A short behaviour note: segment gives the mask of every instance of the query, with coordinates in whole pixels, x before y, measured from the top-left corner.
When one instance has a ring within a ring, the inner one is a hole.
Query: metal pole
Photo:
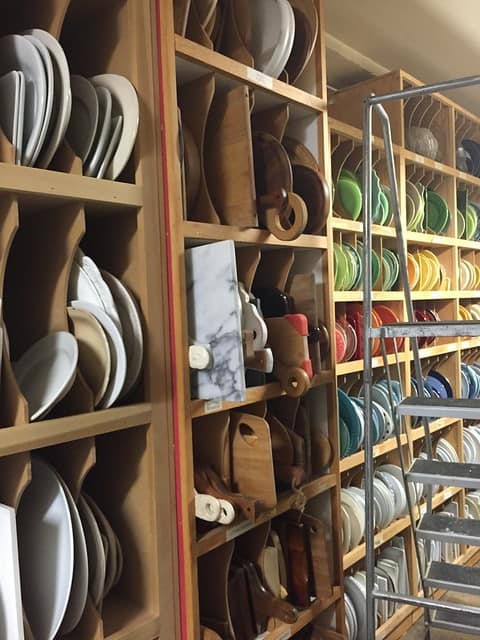
[[[388,101],[392,101],[400,99],[404,100],[413,97],[433,94],[431,93],[443,92],[471,86],[480,85],[480,76],[476,75],[438,83],[434,83],[422,86],[381,95],[377,95],[370,97],[370,105],[377,105]]]
[[[363,326],[364,390],[364,411],[365,433],[364,445],[365,455],[365,505],[366,525],[365,529],[366,555],[366,640],[374,640],[376,627],[375,604],[373,592],[375,586],[374,579],[374,533],[373,454],[371,389],[372,379],[371,356],[371,334],[372,288],[372,265],[371,254],[372,244],[371,221],[372,197],[372,105],[367,97],[364,104],[363,145],[363,196],[364,200],[363,213],[364,236],[363,255],[363,271],[364,279],[363,302]]]

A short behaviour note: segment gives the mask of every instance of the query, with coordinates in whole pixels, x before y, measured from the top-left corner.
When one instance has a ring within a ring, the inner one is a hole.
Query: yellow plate
[[[431,277],[429,281],[426,286],[428,290],[433,290],[438,289],[440,283],[441,277],[441,265],[439,260],[437,256],[432,252],[430,250],[424,249],[421,253],[427,261],[429,261],[431,268]]]
[[[420,275],[420,269],[418,264],[413,254],[409,253],[407,255],[407,263],[408,277],[409,285],[412,290],[418,290],[418,287]]]
[[[420,272],[419,289],[422,291],[428,291],[434,276],[433,271],[433,267],[431,261],[420,252],[415,256],[420,268]]]
[[[467,321],[472,320],[472,317],[469,311],[464,306],[460,305],[459,306],[459,315],[461,320]]]

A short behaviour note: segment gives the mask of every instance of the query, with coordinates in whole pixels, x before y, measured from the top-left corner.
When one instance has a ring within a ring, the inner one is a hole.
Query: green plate
[[[338,179],[335,192],[334,209],[336,213],[353,220],[357,220],[361,214],[362,208],[362,192],[357,182],[350,178],[344,178],[342,177]]]
[[[351,290],[357,278],[357,270],[358,266],[355,257],[345,245],[346,244],[342,243],[341,247],[347,263],[347,274],[345,280],[344,286],[345,290]]]
[[[448,226],[450,218],[448,206],[445,200],[437,193],[433,191],[427,191],[426,196],[426,226],[428,230],[434,233],[443,233]]]
[[[391,265],[389,261],[382,252],[382,290],[386,291],[390,290],[390,284],[392,277]]]
[[[466,225],[465,218],[461,211],[457,210],[457,237],[460,238],[464,238],[466,229]]]
[[[372,248],[372,255],[371,259],[372,265],[372,287],[376,285],[380,275],[380,260],[378,254]],[[363,253],[363,243],[358,242],[358,246],[361,253]]]
[[[345,178],[350,179],[357,183],[360,189],[362,185],[361,185],[357,176],[355,173],[345,168],[343,168],[340,173],[340,178]]]
[[[380,194],[381,212],[381,217],[379,225],[386,225],[389,218],[390,208],[389,200],[382,187],[382,190]]]
[[[471,205],[468,205],[466,211],[466,227],[465,236],[467,240],[471,240],[476,232],[477,224],[477,217],[476,213],[474,209]]]
[[[359,286],[361,284],[363,271],[362,259],[360,254],[358,250],[354,246],[347,242],[343,242],[344,252],[349,252],[353,259],[355,263],[355,278],[352,284],[351,289],[356,290]]]
[[[349,275],[348,272],[349,266],[345,255],[341,247],[338,243],[334,243],[334,257],[336,266],[335,271],[335,290],[340,291],[345,290],[345,285],[348,280]]]
[[[391,190],[389,186],[383,185],[382,184],[382,189],[388,200],[388,214],[386,220],[384,224],[387,225],[385,226],[390,225],[393,219],[393,208]]]

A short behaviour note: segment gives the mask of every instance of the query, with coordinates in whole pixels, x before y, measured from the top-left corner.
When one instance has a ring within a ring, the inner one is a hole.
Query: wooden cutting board
[[[232,459],[231,469],[232,473],[232,485],[234,490],[259,500],[264,508],[268,509],[275,508],[277,501],[273,464],[272,448],[269,425],[263,418],[245,413],[231,412],[230,432]]]

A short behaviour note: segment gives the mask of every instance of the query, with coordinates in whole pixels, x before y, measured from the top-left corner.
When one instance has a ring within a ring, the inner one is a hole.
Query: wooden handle
[[[279,196],[264,196],[261,203],[267,205],[265,213],[265,224],[268,230],[276,237],[281,240],[287,241],[294,240],[300,236],[304,231],[308,220],[308,212],[305,203],[301,197],[292,192],[288,192],[286,201],[282,207],[278,207],[278,203],[284,199]],[[273,205],[276,200],[277,206]]]
[[[299,367],[288,367],[276,361],[274,369],[274,373],[279,379],[282,388],[289,397],[299,397],[306,394],[310,388],[311,381],[306,371]]]

